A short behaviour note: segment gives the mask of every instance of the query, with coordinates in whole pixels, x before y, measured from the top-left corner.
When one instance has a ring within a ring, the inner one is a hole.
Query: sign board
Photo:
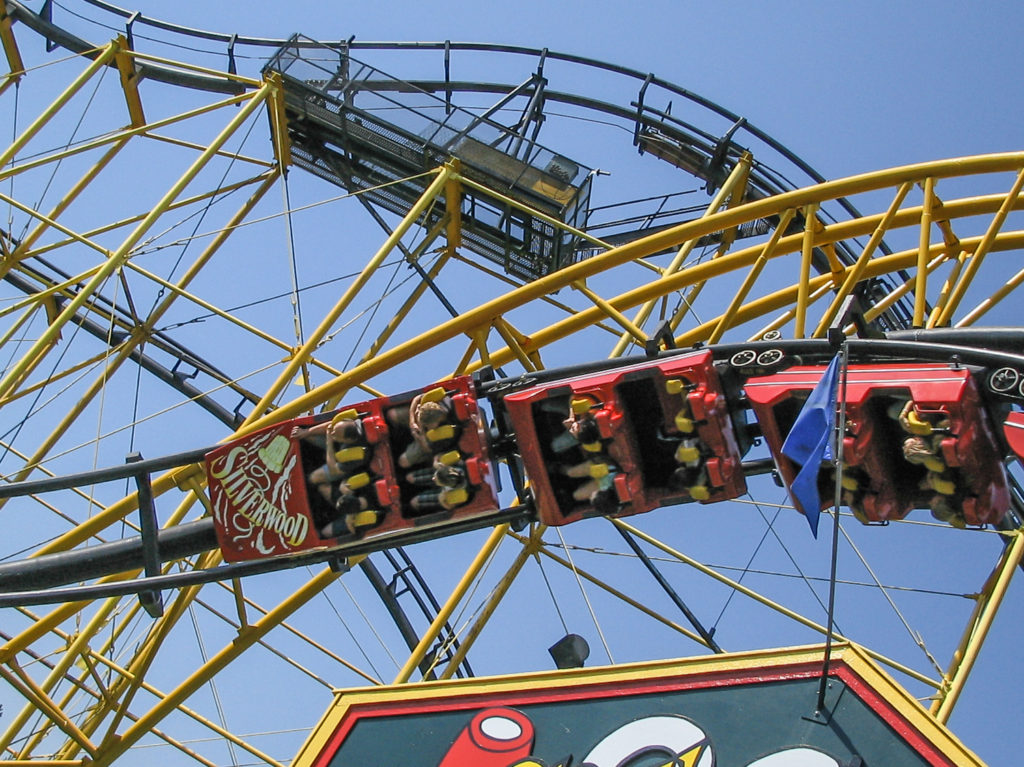
[[[920,766],[966,767],[983,764],[855,646],[833,647],[824,712],[815,712],[824,651],[819,647],[732,654],[623,666],[341,691],[294,761],[295,767],[418,765],[425,767],[841,767]]]

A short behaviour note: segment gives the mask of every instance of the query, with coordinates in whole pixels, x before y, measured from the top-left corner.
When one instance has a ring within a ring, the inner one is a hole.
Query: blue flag
[[[830,438],[834,425],[839,367],[839,356],[835,356],[829,364],[818,383],[808,397],[787,436],[782,447],[782,454],[798,465],[798,471],[789,489],[790,496],[794,504],[806,517],[813,534],[816,539],[821,506],[817,480],[821,462],[831,459]]]

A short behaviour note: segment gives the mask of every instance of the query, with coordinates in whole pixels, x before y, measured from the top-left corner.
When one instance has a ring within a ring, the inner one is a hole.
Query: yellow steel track
[[[395,391],[490,364],[518,372],[632,352],[666,319],[680,346],[759,338],[774,330],[792,338],[822,337],[846,297],[870,279],[888,275],[890,288],[870,295],[868,320],[906,296],[917,328],[1013,323],[1024,277],[1019,191],[1024,180],[1024,152],[944,160],[883,170],[741,204],[745,168],[740,164],[702,217],[612,249],[597,243],[598,254],[526,285],[510,284],[460,248],[456,201],[469,182],[454,163],[436,169],[422,199],[376,248],[348,235],[345,218],[335,218],[333,262],[325,255],[308,272],[323,273],[331,262],[347,279],[306,301],[306,330],[295,334],[289,306],[277,316],[239,309],[247,292],[287,283],[283,266],[263,266],[285,241],[260,233],[281,222],[266,194],[284,183],[280,82],[237,79],[245,91],[234,98],[191,94],[186,103],[144,97],[132,75],[135,54],[117,39],[92,60],[63,62],[68,84],[20,124],[27,125],[0,157],[1,200],[27,222],[24,235],[4,235],[2,274],[19,276],[34,288],[0,305],[2,350],[7,366],[0,380],[0,406],[13,415],[43,393],[48,409],[6,443],[8,482],[89,467],[96,444],[115,443],[98,463],[125,452],[134,351],[147,348],[155,330],[203,313],[205,321],[189,342],[236,363],[246,373],[209,387],[250,396],[236,434],[375,391]],[[0,675],[20,701],[0,718],[0,754],[12,764],[107,764],[140,760],[129,749],[163,743],[184,763],[221,764],[227,748],[248,763],[284,764],[297,740],[251,733],[313,724],[336,688],[370,681],[410,681],[448,619],[461,626],[461,650],[436,670],[446,678],[478,642],[536,644],[542,652],[509,662],[507,672],[538,668],[551,638],[518,621],[515,605],[548,598],[535,566],[540,561],[571,591],[579,580],[630,616],[639,631],[670,637],[674,655],[700,654],[707,649],[652,593],[592,556],[595,522],[563,534],[580,547],[573,556],[552,531],[495,529],[488,537],[432,544],[422,556],[449,560],[435,586],[448,595],[416,650],[383,679],[332,617],[348,576],[326,569],[167,592],[163,617],[149,618],[133,597],[4,611]],[[886,646],[855,620],[842,632],[920,690],[938,721],[947,721],[1024,550],[1019,532],[1001,547],[994,533],[965,533],[923,525],[921,530],[881,532],[934,541],[936,556],[970,536],[988,555],[963,615],[959,646],[920,655]],[[55,553],[131,534],[138,499],[124,488],[100,488],[7,504],[5,528],[20,527],[3,555]],[[823,618],[800,599],[795,609],[692,556],[683,515],[718,515],[723,537],[743,512],[701,507],[621,522],[672,563],[779,614],[796,632],[822,632]],[[354,343],[343,331],[391,291],[384,271],[403,259],[400,243],[457,297],[458,316],[442,319],[421,282],[406,288],[384,310],[388,320]],[[155,425],[140,427],[139,447],[149,456],[232,436],[218,425],[187,432],[180,403],[155,401],[141,404]],[[154,478],[153,488],[165,527],[199,517],[207,506],[201,467],[191,467]],[[53,127],[76,119],[84,94],[108,72],[112,64],[123,103],[101,112],[89,139],[59,146]],[[833,222],[816,215],[821,206],[841,197],[854,199],[865,215]],[[119,339],[109,346],[83,341],[75,325],[88,315]],[[783,224],[757,241],[732,239],[737,226],[766,218]],[[56,203],[38,207],[34,191],[51,172],[61,186]],[[422,210],[447,204],[445,224],[425,233],[417,222]],[[12,35],[1,33],[14,77],[26,82]],[[167,571],[215,566],[218,553],[167,565]],[[98,299],[114,292],[134,310],[127,320]],[[726,648],[756,646],[758,637],[717,634]],[[835,257],[835,244],[848,244],[859,257],[849,266]],[[721,245],[698,258],[698,240],[719,233]],[[35,267],[43,258],[64,268],[66,279]],[[253,125],[274,143],[241,141]],[[170,270],[161,248],[188,256]],[[759,489],[755,501],[782,501],[778,491]],[[148,198],[136,182],[144,177],[160,190]],[[813,254],[825,253],[828,271],[812,269]],[[200,645],[192,624],[212,626]],[[203,210],[196,226],[181,224]]]

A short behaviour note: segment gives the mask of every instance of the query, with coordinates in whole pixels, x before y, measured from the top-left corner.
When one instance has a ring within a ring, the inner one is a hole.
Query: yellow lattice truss
[[[0,155],[0,180],[8,191],[63,164],[80,170],[65,181],[60,201],[45,210],[15,193],[0,192],[0,200],[33,223],[21,237],[4,231],[1,273],[32,285],[24,297],[1,306],[3,352],[10,361],[0,379],[2,407],[74,381],[74,395],[59,398],[67,407],[28,447],[8,446],[22,467],[5,475],[9,482],[68,471],[57,449],[121,368],[131,364],[173,308],[185,304],[260,349],[268,373],[254,385],[233,379],[227,386],[250,400],[236,435],[339,402],[356,390],[379,391],[404,374],[407,387],[424,381],[416,363],[439,378],[491,365],[531,371],[580,354],[594,358],[636,350],[663,320],[671,323],[678,346],[755,338],[775,330],[794,337],[822,337],[847,297],[873,281],[865,318],[872,321],[906,297],[917,327],[967,326],[997,315],[1007,303],[1019,299],[1024,270],[1011,254],[1024,246],[1024,232],[1007,225],[1021,206],[1024,152],[964,158],[877,171],[740,205],[746,174],[742,163],[702,217],[612,249],[591,238],[599,253],[529,284],[519,285],[475,262],[460,244],[459,191],[468,183],[455,163],[435,169],[424,193],[374,253],[346,252],[347,264],[363,263],[321,310],[315,329],[297,339],[224,305],[213,286],[200,279],[282,177],[287,148],[279,82],[234,78],[243,90],[165,114],[161,101],[145,101],[134,73],[135,53],[118,40],[96,53]],[[379,679],[356,657],[344,657],[307,619],[312,605],[342,576],[327,568],[297,576],[253,599],[247,582],[194,586],[167,593],[162,617],[148,618],[134,597],[88,600],[43,607],[10,609],[0,650],[0,675],[22,701],[21,709],[3,711],[0,753],[12,764],[110,765],[141,743],[159,740],[201,765],[221,763],[207,740],[247,752],[245,759],[277,766],[282,761],[215,714],[206,690],[232,667],[256,672],[282,634],[317,660],[281,659],[284,669],[322,692],[307,699],[310,726],[338,686]],[[528,561],[569,568],[595,587],[703,651],[699,638],[638,593],[570,563],[538,528],[518,533],[499,527],[462,566],[463,573],[395,679],[409,682],[448,621],[475,590],[499,547],[515,550],[462,634],[460,650],[436,671],[449,677],[493,618]],[[358,351],[359,361],[343,367],[331,338],[377,294],[378,271],[395,256],[423,260],[430,278],[441,284],[448,272],[485,288],[461,291],[458,316],[425,323],[426,283],[418,282]],[[48,522],[32,556],[69,550],[130,535],[138,500],[132,492],[114,499],[82,492],[69,500],[35,499],[31,511]],[[933,715],[945,721],[1022,553],[1021,537],[1015,532],[982,590],[954,663],[944,673],[922,672],[873,649],[872,656],[934,690]],[[140,256],[146,245],[189,213],[237,192],[240,199],[216,221],[203,219],[208,238],[176,277],[162,276]],[[115,72],[125,102],[91,138],[56,150],[46,133],[105,71]],[[167,528],[201,516],[206,508],[202,470],[196,465],[153,478],[153,489]],[[150,147],[175,149],[169,180],[152,200],[142,200],[118,180],[129,152],[137,175]],[[676,560],[819,633],[825,628],[684,554],[680,547],[618,521]],[[184,653],[178,637],[195,612],[218,616],[217,645]],[[127,322],[98,298],[120,282],[125,295],[149,291],[161,297]],[[117,342],[77,353],[73,330],[83,316],[109,328]],[[237,150],[234,139],[257,122],[274,142],[265,159]],[[816,214],[825,203],[844,197],[873,212],[838,222]],[[745,222],[774,221],[774,231],[754,243],[731,236]],[[168,573],[216,566],[216,551],[164,565]],[[23,76],[5,17],[0,28],[14,78]],[[447,211],[441,224],[423,232],[419,214],[434,204]],[[77,211],[96,192],[91,210],[109,210],[111,218],[86,224]],[[696,244],[709,235],[722,235],[712,257],[696,258]],[[60,279],[35,268],[40,258],[62,264],[68,276]],[[847,244],[858,257],[849,265],[834,256],[836,243]],[[175,133],[183,124],[208,138],[186,140]],[[260,268],[236,252],[243,268]],[[907,245],[883,252],[882,241]],[[228,182],[215,166],[233,168]],[[135,569],[106,580],[137,577]]]

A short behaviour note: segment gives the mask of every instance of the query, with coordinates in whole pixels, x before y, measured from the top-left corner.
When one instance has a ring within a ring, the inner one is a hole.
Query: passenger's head
[[[618,511],[619,504],[617,495],[613,489],[609,488],[600,490],[594,492],[590,498],[590,502],[595,511],[602,515],[607,515],[612,514]]]
[[[592,418],[583,418],[575,421],[575,428],[571,430],[580,443],[590,443],[599,442],[601,438],[600,430],[596,421]]]
[[[433,479],[438,486],[453,488],[464,485],[466,481],[466,475],[463,467],[443,465],[437,468]]]
[[[419,405],[417,416],[419,427],[425,430],[429,430],[437,427],[443,424],[447,419],[448,415],[447,411],[440,403],[434,402],[426,402]]]
[[[352,493],[343,491],[335,504],[336,511],[342,514],[353,514],[358,513],[361,509],[360,499]]]
[[[359,442],[363,436],[358,422],[353,420],[345,420],[335,427],[334,433],[336,438],[341,441],[348,443],[352,443]]]

